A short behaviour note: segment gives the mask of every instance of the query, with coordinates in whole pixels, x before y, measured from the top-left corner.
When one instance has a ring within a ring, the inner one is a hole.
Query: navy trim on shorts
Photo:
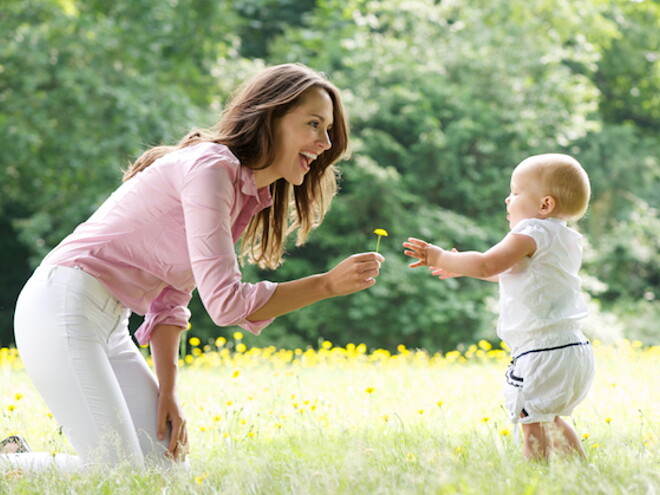
[[[584,342],[576,342],[568,344],[553,347],[537,349],[530,350],[522,353],[517,356],[513,357],[512,362],[514,362],[520,358],[528,354],[541,352],[550,351],[561,349],[573,346],[590,345],[589,341]]]

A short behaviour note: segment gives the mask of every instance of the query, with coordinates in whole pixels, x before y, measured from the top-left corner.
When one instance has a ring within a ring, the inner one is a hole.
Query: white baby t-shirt
[[[532,256],[523,260],[499,275],[500,300],[499,305],[500,315],[497,332],[499,337],[509,346],[513,356],[534,346],[535,341],[544,340],[555,332],[562,341],[561,333],[565,333],[567,342],[571,340],[572,331],[579,329],[578,320],[587,316],[587,305],[580,291],[580,280],[578,276],[582,258],[581,235],[567,226],[565,221],[556,218],[542,219],[523,219],[512,229],[510,234],[521,234],[529,236],[535,240],[537,248]]]

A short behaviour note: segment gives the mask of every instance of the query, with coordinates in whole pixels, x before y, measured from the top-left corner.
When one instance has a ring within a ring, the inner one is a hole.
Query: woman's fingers
[[[372,252],[360,253],[349,256],[327,273],[327,279],[330,285],[332,294],[337,295],[344,295],[356,292],[372,286],[375,282],[375,278],[379,275],[380,265],[384,261],[384,257],[378,253]]]
[[[172,457],[176,461],[181,460],[185,460],[185,455],[187,454],[188,446],[188,439],[186,423],[185,419],[182,419],[172,424],[172,433],[169,446],[168,447],[168,455]]]

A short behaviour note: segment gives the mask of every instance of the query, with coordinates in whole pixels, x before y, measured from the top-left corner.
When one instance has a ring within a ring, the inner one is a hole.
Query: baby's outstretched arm
[[[416,238],[409,238],[403,245],[405,249],[404,254],[418,260],[408,266],[412,268],[420,266],[431,266],[436,271],[440,270],[453,275],[460,275],[493,281],[496,276],[527,256],[531,256],[536,251],[536,243],[530,236],[518,234],[509,234],[504,239],[484,253],[474,251],[460,252],[450,252]]]

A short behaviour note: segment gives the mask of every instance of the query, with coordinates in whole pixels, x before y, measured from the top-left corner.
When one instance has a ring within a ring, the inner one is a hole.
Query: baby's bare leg
[[[549,456],[552,446],[551,432],[548,431],[548,423],[530,423],[526,424],[522,424],[523,438],[523,454],[526,459],[534,461],[546,460]]]
[[[523,435],[523,455],[529,460],[538,461],[543,460],[547,460],[551,454],[559,454],[564,455],[575,454],[583,458],[587,456],[576,432],[569,423],[559,417],[555,417],[554,423],[531,423],[522,425]]]
[[[560,434],[560,442],[555,442],[555,449],[559,452],[569,454],[577,454],[579,457],[586,458],[586,453],[574,428],[566,421],[559,417],[555,417],[554,425]]]

